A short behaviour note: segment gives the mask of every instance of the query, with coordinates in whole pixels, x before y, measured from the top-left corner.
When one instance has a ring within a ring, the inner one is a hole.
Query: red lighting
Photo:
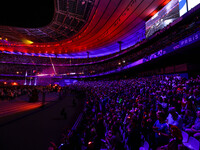
[[[18,85],[18,83],[14,82],[11,84],[14,86]]]
[[[6,83],[8,82],[4,82],[4,85],[8,84]]]
[[[154,10],[151,14],[150,16],[153,16],[159,11],[155,10]]]
[[[131,30],[134,26],[136,27],[140,21],[145,20],[155,15],[158,11],[160,9],[172,0],[160,0],[150,5],[146,5],[146,2],[141,2],[141,7],[146,11],[142,11],[139,9],[135,9],[134,0],[129,5],[129,1],[124,1],[124,6],[127,5],[126,11],[124,13],[124,9],[120,9],[121,5],[109,5],[108,1],[105,0],[102,5],[97,6],[95,12],[92,11],[88,21],[86,20],[81,21],[79,18],[78,22],[85,25],[79,29],[79,28],[74,32],[72,38],[69,34],[69,39],[67,32],[71,33],[69,28],[64,24],[60,24],[59,29],[55,30],[53,29],[49,30],[50,26],[42,28],[34,29],[27,29],[23,28],[19,30],[14,28],[10,27],[14,32],[19,33],[15,36],[11,37],[11,35],[7,37],[9,41],[8,42],[2,41],[5,48],[5,50],[12,51],[23,52],[24,54],[25,51],[29,53],[31,52],[36,54],[39,53],[47,53],[58,54],[73,53],[89,51],[96,50],[113,45],[117,40],[123,36],[127,39],[132,39],[127,37],[130,35],[131,37],[133,32]],[[104,9],[118,10],[118,14],[122,14],[120,16],[106,11],[106,13],[102,19],[98,19]],[[37,29],[39,33],[40,32],[53,32],[45,35],[44,38],[36,34],[37,35],[32,36]],[[30,39],[30,40],[24,39],[25,43],[14,40],[20,37],[24,37],[22,32],[27,33],[26,38]],[[81,0],[82,5],[91,2],[88,0]],[[61,31],[63,27],[64,30],[66,27],[66,35],[64,34],[65,32]],[[4,48],[0,47],[0,50],[4,51]],[[66,14],[67,16],[71,18],[70,14]],[[0,40],[6,38],[4,37],[0,37]],[[34,38],[34,44],[31,40]],[[8,47],[12,47],[14,49],[9,49]],[[136,15],[141,13],[141,16]],[[134,20],[130,20],[132,17]],[[101,53],[99,50],[97,53]],[[105,26],[101,26],[105,24],[106,22]],[[105,7],[110,6],[107,8]],[[136,28],[133,29],[136,30]],[[140,33],[140,31],[137,32]]]
[[[67,42],[65,43],[71,43],[73,41],[71,40]]]
[[[167,5],[171,0],[167,0],[161,5],[163,6]]]
[[[0,50],[3,50],[1,51],[6,50],[2,47],[0,47]]]

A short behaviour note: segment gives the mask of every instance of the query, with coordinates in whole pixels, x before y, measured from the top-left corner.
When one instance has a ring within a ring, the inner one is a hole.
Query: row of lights
[[[11,85],[13,86],[17,86],[19,84],[16,82],[12,82]],[[9,84],[7,82],[3,82],[4,86],[5,85]]]
[[[9,39],[5,38],[0,37],[0,40],[9,41],[7,40]]]
[[[17,71],[16,74],[22,74],[22,72]]]
[[[118,62],[118,66],[119,65],[123,64],[121,63],[125,64],[125,60],[121,61],[123,62]]]

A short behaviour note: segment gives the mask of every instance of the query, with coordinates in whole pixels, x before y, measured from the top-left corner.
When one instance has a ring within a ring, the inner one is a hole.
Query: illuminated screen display
[[[184,15],[187,11],[187,0],[179,0],[179,12],[180,16]]]
[[[187,0],[188,2],[188,10],[190,10],[194,7],[200,3],[200,0]]]
[[[171,1],[164,7],[151,18],[147,21],[145,25],[146,31],[146,36],[147,38],[157,31],[162,29],[172,22],[178,18],[179,18],[179,1],[177,0],[173,0]]]

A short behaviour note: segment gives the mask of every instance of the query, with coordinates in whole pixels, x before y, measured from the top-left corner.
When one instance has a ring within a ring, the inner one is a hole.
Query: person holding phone
[[[158,111],[157,114],[157,118],[158,120],[154,123],[153,128],[154,133],[155,131],[155,138],[154,147],[155,149],[161,146],[168,144],[169,140],[169,129],[167,123],[165,121],[165,116],[164,112],[160,111]]]

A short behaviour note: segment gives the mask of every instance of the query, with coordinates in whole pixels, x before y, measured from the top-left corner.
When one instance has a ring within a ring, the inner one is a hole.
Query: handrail
[[[72,131],[76,129],[82,119],[83,115],[83,113],[80,113],[80,114],[78,118],[73,126],[68,134],[69,137],[72,133]],[[65,143],[61,143],[58,147],[58,150],[61,150],[61,148],[64,144]]]

